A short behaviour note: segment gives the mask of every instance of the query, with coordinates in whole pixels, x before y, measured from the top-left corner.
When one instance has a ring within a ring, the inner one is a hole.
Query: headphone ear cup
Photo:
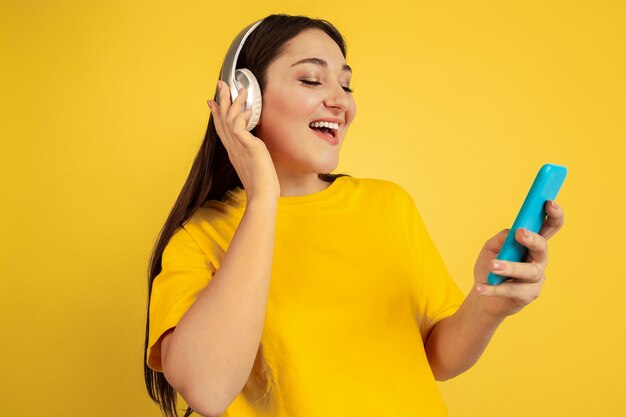
[[[245,68],[235,70],[235,76],[238,85],[246,87],[247,93],[247,97],[245,105],[245,110],[251,109],[252,113],[251,117],[246,128],[249,131],[253,129],[258,123],[260,118],[262,107],[262,103],[261,90],[258,81],[251,71]]]

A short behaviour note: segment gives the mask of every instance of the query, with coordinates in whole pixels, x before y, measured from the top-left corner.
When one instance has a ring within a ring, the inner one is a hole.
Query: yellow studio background
[[[221,61],[231,40],[246,24],[275,11],[330,19],[346,36],[358,113],[343,147],[339,173],[393,180],[411,192],[453,276],[466,293],[471,289],[473,264],[484,242],[501,229],[510,226],[539,166],[547,162],[567,165],[569,174],[558,200],[566,211],[566,227],[550,241],[550,263],[542,297],[503,324],[476,366],[451,381],[439,383],[451,416],[625,416],[623,389],[626,370],[624,234],[626,130],[626,6],[621,1],[468,1],[464,2],[264,1],[214,2],[204,1],[0,1],[2,237],[0,251],[0,371],[0,416],[157,416],[161,413],[147,398],[142,373],[148,257],[160,229],[181,188],[203,136],[209,113],[205,100],[213,95]]]

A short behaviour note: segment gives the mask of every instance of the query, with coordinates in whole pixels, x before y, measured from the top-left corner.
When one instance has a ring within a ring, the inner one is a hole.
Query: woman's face
[[[356,106],[350,90],[351,72],[337,44],[321,30],[314,29],[304,31],[286,43],[283,53],[268,66],[266,73],[266,82],[262,97],[262,111],[259,124],[256,129],[257,136],[263,140],[271,155],[278,175],[295,176],[331,172],[338,164],[340,149],[347,130],[355,115]],[[325,127],[318,125],[321,121],[331,123]]]

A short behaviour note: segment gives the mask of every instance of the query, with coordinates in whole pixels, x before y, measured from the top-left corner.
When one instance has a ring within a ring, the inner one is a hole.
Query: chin
[[[332,161],[328,161],[328,163],[319,164],[316,169],[315,172],[326,174],[330,173],[331,172],[337,168],[338,164],[338,160],[336,159]]]

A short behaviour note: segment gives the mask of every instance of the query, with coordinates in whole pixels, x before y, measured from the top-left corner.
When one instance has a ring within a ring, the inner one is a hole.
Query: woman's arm
[[[425,351],[435,378],[440,381],[447,380],[469,369],[480,357],[498,327],[505,317],[516,313],[539,296],[545,279],[545,271],[548,261],[547,240],[563,227],[564,221],[564,213],[562,208],[551,201],[544,206],[548,216],[538,234],[522,229],[516,230],[515,239],[522,245],[528,248],[528,256],[526,262],[510,262],[495,259],[510,230],[505,229],[487,241],[479,255],[474,268],[474,276],[475,286],[455,314],[437,323],[431,331],[425,342]],[[489,271],[514,279],[504,283],[492,286],[485,283]]]
[[[472,291],[455,314],[438,322],[431,331],[425,344],[425,349],[428,360],[436,380],[444,381],[460,374],[475,364],[485,349],[499,325],[505,319],[488,316],[484,313],[477,298],[478,294]]]
[[[166,335],[162,342],[162,361],[165,377],[173,388],[180,393],[191,408],[203,415],[220,415],[243,389],[253,366],[259,346],[264,322],[269,288],[274,246],[277,199],[265,198],[249,201],[220,267],[212,279],[180,321],[174,331]]]
[[[222,80],[217,83],[221,104],[208,100],[217,134],[225,148],[246,192],[247,200],[246,208],[219,268],[207,286],[181,319],[174,331],[165,336],[161,349],[162,366],[166,379],[194,411],[206,416],[221,415],[243,388],[250,374],[259,348],[266,310],[274,248],[276,217],[280,186],[273,162],[264,142],[245,129],[252,111],[242,111],[247,95],[245,88],[241,88],[237,97],[231,106],[230,92]]]

